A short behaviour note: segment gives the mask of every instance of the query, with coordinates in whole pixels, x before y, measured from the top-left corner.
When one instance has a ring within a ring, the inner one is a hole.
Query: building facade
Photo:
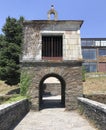
[[[40,110],[44,102],[43,97],[43,93],[45,80],[51,77],[54,77],[59,80],[61,89],[60,92],[61,97],[60,102],[61,105],[67,109],[65,110],[71,110],[76,109],[78,105],[77,102],[77,97],[82,96],[82,89],[83,91],[82,84],[82,59],[81,46],[80,29],[83,22],[82,20],[57,20],[57,13],[54,9],[53,6],[50,11],[48,13],[48,20],[39,20],[25,21],[24,24],[24,37],[23,52],[21,60],[22,73],[26,73],[26,74],[31,76],[31,83],[29,88],[28,89],[28,94],[30,98],[31,104],[31,108],[35,110]],[[50,20],[51,13],[52,14],[54,14],[54,20]]]
[[[82,53],[83,57],[83,66],[85,66],[86,71],[89,72],[106,72],[106,38],[81,38]]]
[[[51,10],[48,11],[48,20],[35,20],[25,21],[23,27],[24,36],[23,51],[22,56],[20,61],[21,63],[22,72],[31,77],[31,83],[28,89],[28,95],[30,98],[31,104],[31,108],[35,110],[40,110],[45,101],[43,97],[45,93],[50,93],[48,94],[53,95],[60,94],[61,96],[59,103],[68,110],[72,110],[77,108],[78,106],[77,101],[77,97],[81,97],[83,93],[82,82],[82,63],[88,73],[89,72],[106,71],[106,39],[92,38],[82,38],[81,40],[80,33],[80,29],[84,21],[80,20],[58,20],[58,15],[57,13],[52,6]],[[47,79],[49,78],[55,78],[58,80],[59,84],[47,84]],[[55,15],[54,16],[54,19],[50,20],[51,14]],[[82,51],[81,49],[82,46]]]

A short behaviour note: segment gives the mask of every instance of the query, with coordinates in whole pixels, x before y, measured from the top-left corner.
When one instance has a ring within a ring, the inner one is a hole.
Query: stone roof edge
[[[39,24],[37,23],[42,24],[48,24],[55,23],[53,24],[58,23],[74,23],[72,24],[76,23],[80,24],[80,28],[81,27],[84,21],[82,20],[26,20],[22,23],[25,25],[32,24],[37,24],[35,23]]]

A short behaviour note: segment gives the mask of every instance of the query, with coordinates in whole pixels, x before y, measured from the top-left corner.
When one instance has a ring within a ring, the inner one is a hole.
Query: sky
[[[22,16],[27,20],[47,20],[47,13],[50,9],[52,4],[53,6],[54,4],[55,9],[58,13],[58,20],[84,20],[84,22],[81,28],[81,37],[84,38],[106,38],[106,0],[0,0],[0,35],[2,32],[2,28],[5,23],[7,17],[9,16],[17,19],[21,16]]]

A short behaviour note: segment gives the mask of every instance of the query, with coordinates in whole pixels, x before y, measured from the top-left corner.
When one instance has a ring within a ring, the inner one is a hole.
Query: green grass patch
[[[2,104],[15,102],[26,98],[26,96],[16,95],[14,95],[7,100],[4,100],[0,103]]]
[[[22,74],[21,72],[20,85],[19,83],[20,89],[20,93],[22,96],[26,96],[27,95],[28,87],[30,86],[31,80],[31,76],[29,75],[25,72],[23,72]]]

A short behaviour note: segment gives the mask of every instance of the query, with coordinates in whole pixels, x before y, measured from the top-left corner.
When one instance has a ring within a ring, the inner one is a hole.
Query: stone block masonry
[[[29,109],[29,103],[27,99],[23,99],[25,100],[18,101],[13,103],[0,105],[0,130],[13,130],[13,129],[17,124],[18,123],[19,123],[22,118],[28,113]]]
[[[83,22],[82,20],[31,20],[29,21],[25,21],[23,25],[23,33],[24,35],[22,49],[22,55],[20,60],[22,69],[22,73],[23,71],[27,73],[32,76],[32,81],[30,86],[28,89],[28,94],[31,99],[31,108],[37,111],[40,110],[41,106],[43,103],[42,96],[43,98],[43,85],[45,80],[50,77],[54,77],[58,79],[60,81],[61,87],[61,99],[60,104],[66,108],[66,110],[72,110],[77,108],[78,106],[77,101],[77,97],[83,96],[82,95],[82,55],[81,50],[80,29]],[[52,89],[55,90],[55,87]]]
[[[51,83],[44,83],[43,88],[44,93],[45,97],[47,94],[48,96],[51,95],[52,96],[61,95],[61,84]]]
[[[58,21],[50,20],[52,21],[44,20],[36,20],[32,21],[25,21],[24,24],[23,32],[24,34],[24,38],[23,40],[24,42],[22,46],[23,50],[22,57],[23,63],[26,60],[32,61],[30,60],[33,59],[37,61],[41,61],[42,59],[42,36],[53,36],[57,35],[58,36],[62,36],[63,44],[63,60],[67,61],[68,60],[82,60],[81,46],[80,33],[80,28],[83,22],[83,21],[73,21],[67,20],[69,21],[63,20]]]
[[[25,62],[21,64],[22,66],[22,71],[23,71],[31,75],[32,79],[32,81],[28,91],[28,95],[30,96],[31,100],[32,107],[31,108],[37,111],[40,109],[40,105],[41,103],[40,99],[42,98],[42,87],[45,80],[46,79],[49,77],[54,77],[58,79],[61,83],[61,87],[62,95],[61,93],[62,99],[62,103],[63,103],[66,110],[73,110],[77,108],[78,106],[77,101],[77,97],[81,97],[82,95],[82,89],[83,91],[82,84],[82,79],[81,62],[75,61],[70,61],[68,62],[33,62]]]
[[[100,130],[106,130],[106,105],[92,100],[90,100],[86,98],[78,98],[79,105],[79,109],[82,115],[83,113],[96,127]]]

